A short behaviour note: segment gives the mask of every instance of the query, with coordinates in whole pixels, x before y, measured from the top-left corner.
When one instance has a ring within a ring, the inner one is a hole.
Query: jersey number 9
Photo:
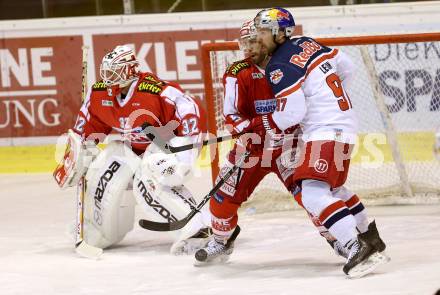
[[[328,76],[327,75],[326,81],[333,93],[336,98],[340,98],[338,101],[339,106],[342,111],[345,111],[353,107],[350,100],[348,96],[345,92],[343,88],[342,83],[338,75],[334,73],[333,73]]]

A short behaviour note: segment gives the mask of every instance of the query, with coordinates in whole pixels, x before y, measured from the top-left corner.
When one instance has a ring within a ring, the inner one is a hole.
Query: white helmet
[[[256,38],[257,34],[254,22],[253,20],[248,20],[243,23],[241,28],[240,31],[240,39],[251,38]]]
[[[240,30],[240,35],[239,44],[240,50],[244,51],[248,49],[249,44],[248,40],[255,40],[257,36],[257,33],[255,25],[253,20],[248,20],[243,23],[243,24]]]
[[[100,68],[100,76],[103,80],[107,87],[114,86],[118,85],[120,89],[128,85],[137,78],[138,74],[137,68],[139,65],[134,52],[129,46],[125,45],[121,45],[116,47],[115,49],[104,56]]]

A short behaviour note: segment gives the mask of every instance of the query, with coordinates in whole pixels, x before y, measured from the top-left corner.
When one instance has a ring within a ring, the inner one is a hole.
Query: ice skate
[[[380,237],[375,223],[375,219],[369,224],[368,229],[368,231],[359,235],[365,237],[365,238],[378,252],[382,252],[386,249],[386,245]]]
[[[351,278],[359,278],[375,270],[380,265],[390,261],[390,258],[383,253],[386,247],[385,243],[380,238],[374,221],[370,223],[367,232],[358,235],[358,239],[351,242],[347,248],[350,252],[346,263],[343,268],[343,271]]]
[[[205,248],[198,250],[195,254],[195,258],[196,260],[195,265],[197,266],[209,264],[222,263],[228,261],[230,255],[233,251],[234,242],[240,231],[240,228],[237,224],[237,226],[229,239],[225,242],[215,236],[208,243]]]
[[[212,229],[207,227],[201,229],[195,234],[189,238],[181,240],[176,243],[172,245],[170,252],[175,255],[192,255],[198,250],[206,246],[207,243],[212,234]]]
[[[337,256],[340,256],[344,258],[348,258],[349,252],[340,242],[336,240],[332,241],[327,240],[327,241],[331,247],[332,247],[334,251]]]

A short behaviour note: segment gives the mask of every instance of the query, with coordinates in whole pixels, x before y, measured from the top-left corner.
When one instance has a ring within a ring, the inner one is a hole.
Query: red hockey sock
[[[226,237],[230,236],[237,225],[238,219],[237,211],[241,204],[231,202],[230,198],[224,197],[220,194],[217,193],[211,198],[210,203],[210,208],[212,215],[212,229],[214,234]]]

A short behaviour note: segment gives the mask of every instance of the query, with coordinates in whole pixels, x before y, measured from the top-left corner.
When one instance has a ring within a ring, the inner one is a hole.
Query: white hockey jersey
[[[292,38],[281,45],[274,53],[266,69],[266,74],[275,95],[279,99],[286,98],[286,105],[281,109],[273,113],[272,117],[277,126],[282,130],[299,123],[303,126],[303,141],[328,140],[334,140],[349,143],[356,143],[357,122],[348,93],[343,85],[347,82],[354,71],[354,66],[348,56],[337,49],[332,49],[320,44],[311,38],[302,36],[297,38]]]

